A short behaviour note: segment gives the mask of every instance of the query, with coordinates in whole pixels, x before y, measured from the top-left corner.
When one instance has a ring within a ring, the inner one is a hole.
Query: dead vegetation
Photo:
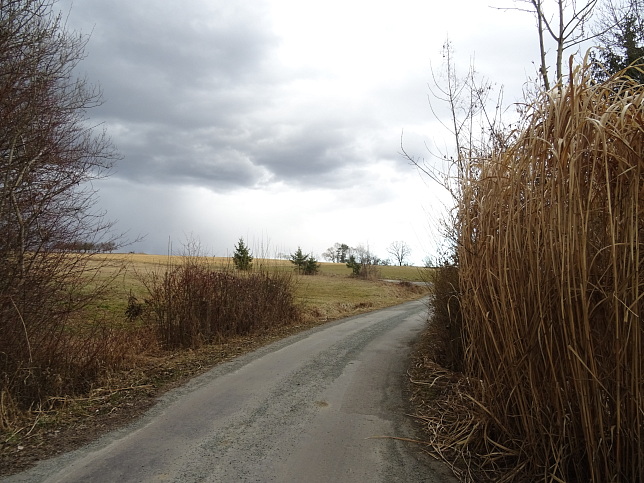
[[[497,155],[467,159],[461,172],[457,223],[458,243],[458,287],[451,286],[462,318],[463,368],[457,372],[446,370],[431,357],[432,347],[416,358],[414,377],[419,418],[423,420],[433,454],[451,463],[463,481],[642,481],[644,477],[644,360],[642,356],[644,271],[644,87],[618,74],[600,85],[591,81],[587,66],[571,71],[570,82],[561,89],[545,92],[525,109],[524,122],[511,145]]]

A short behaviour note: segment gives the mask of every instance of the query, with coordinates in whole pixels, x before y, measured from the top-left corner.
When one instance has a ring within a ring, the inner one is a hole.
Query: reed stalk
[[[528,107],[516,141],[505,152],[483,159],[469,159],[461,175],[458,223],[459,247],[458,252],[466,375],[480,382],[469,386],[480,418],[476,421],[478,438],[469,438],[470,450],[488,456],[488,466],[505,470],[508,481],[517,477],[511,469],[522,468],[522,474],[549,481],[642,481],[644,477],[644,362],[643,351],[644,236],[644,87],[618,74],[603,84],[592,83],[588,66],[571,71],[570,82],[560,91],[545,92]]]

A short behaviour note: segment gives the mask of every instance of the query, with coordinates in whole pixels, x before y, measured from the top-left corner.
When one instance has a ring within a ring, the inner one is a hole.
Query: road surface
[[[335,322],[288,338],[219,366],[166,395],[141,419],[127,428],[109,434],[87,447],[41,463],[31,470],[7,478],[6,482],[154,482],[158,481],[195,482],[445,482],[454,481],[443,467],[421,452],[417,445],[396,439],[417,437],[411,422],[404,414],[407,359],[411,343],[423,327],[427,308],[421,300]]]

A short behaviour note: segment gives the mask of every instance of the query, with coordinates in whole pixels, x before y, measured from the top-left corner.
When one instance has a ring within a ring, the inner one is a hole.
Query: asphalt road
[[[299,334],[217,367],[167,395],[140,420],[125,429],[109,434],[90,446],[41,463],[27,472],[8,477],[6,482],[151,482],[160,481],[193,482],[435,482],[453,481],[446,470],[421,452],[417,445],[394,438],[413,438],[417,436],[410,420],[405,416],[406,400],[405,394],[407,359],[411,343],[423,327],[427,307],[419,301],[346,319]]]

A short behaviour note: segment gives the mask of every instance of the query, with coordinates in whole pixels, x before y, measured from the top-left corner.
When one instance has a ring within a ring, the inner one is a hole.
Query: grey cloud
[[[277,178],[304,181],[314,179],[325,173],[336,171],[342,167],[356,162],[350,152],[350,135],[341,129],[334,128],[333,124],[323,125],[316,123],[305,125],[299,125],[291,133],[283,134],[277,128],[252,146],[253,156],[257,163],[268,168]]]
[[[262,16],[262,10],[256,7],[262,3],[254,3],[251,9],[241,2],[191,1],[173,2],[114,0],[109,2],[89,1],[72,6],[72,15],[78,15],[83,24],[92,28],[93,34],[88,50],[95,58],[87,60],[99,63],[107,59],[104,73],[109,75],[109,67],[115,67],[118,72],[146,74],[157,77],[158,82],[167,82],[173,86],[229,83],[252,75],[263,59],[266,52],[276,44],[277,39]]]
[[[86,68],[89,76],[104,87],[105,104],[90,115],[101,118],[123,156],[116,171],[117,177],[142,183],[185,184],[202,186],[219,192],[279,181],[302,186],[348,186],[352,172],[359,166],[373,161],[355,144],[360,132],[374,127],[366,112],[348,115],[341,109],[334,110],[326,101],[313,98],[304,99],[301,106],[292,96],[290,72],[277,63],[273,54],[279,42],[259,2],[198,1],[170,2],[117,0],[110,2],[87,0],[73,5],[70,16],[82,31],[94,30],[87,48],[88,57],[81,67]],[[316,77],[320,72],[307,71],[296,74]]]

